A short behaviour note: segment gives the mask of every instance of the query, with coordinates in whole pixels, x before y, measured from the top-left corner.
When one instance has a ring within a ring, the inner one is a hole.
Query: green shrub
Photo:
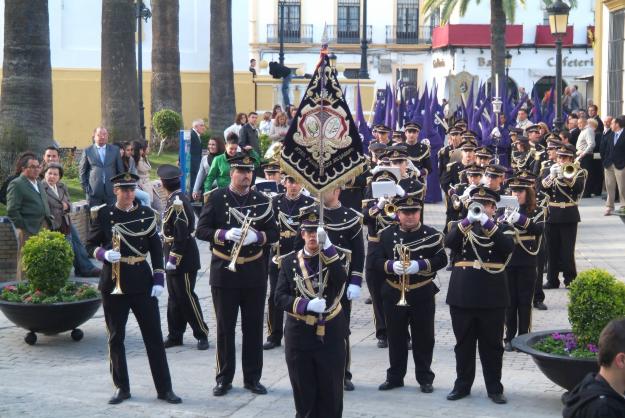
[[[72,154],[66,156],[62,159],[63,171],[63,179],[74,179],[78,178],[79,172],[79,168],[77,163]]]
[[[264,157],[266,152],[272,143],[272,142],[267,134],[263,134],[259,135],[260,148],[261,154],[260,152],[261,161],[265,161]]]
[[[605,270],[599,269],[590,269],[580,273],[572,283],[570,287],[568,313],[573,332],[582,344],[597,343],[602,329],[613,319],[625,316],[625,284],[617,280]]]
[[[162,139],[169,139],[177,137],[179,131],[183,126],[182,116],[178,113],[170,109],[164,109],[154,113],[152,120],[152,127],[161,138]]]
[[[55,294],[68,283],[68,278],[72,268],[74,255],[70,244],[61,233],[45,230],[42,231],[28,239],[24,245],[23,254],[23,264],[29,284],[30,290],[34,293],[38,291],[47,296],[51,296]]]

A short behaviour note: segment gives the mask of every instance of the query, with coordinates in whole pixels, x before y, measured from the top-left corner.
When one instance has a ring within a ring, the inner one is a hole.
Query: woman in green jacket
[[[213,189],[213,182],[217,182],[217,188],[227,187],[230,183],[230,165],[227,159],[233,156],[237,153],[238,145],[238,136],[235,134],[230,134],[226,141],[226,152],[215,157],[212,162],[204,184],[204,190],[209,191]],[[248,152],[254,161],[255,168],[260,167],[260,157],[257,152],[252,149]]]

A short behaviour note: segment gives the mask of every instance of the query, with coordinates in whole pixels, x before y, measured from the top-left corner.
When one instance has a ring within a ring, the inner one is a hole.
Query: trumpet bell
[[[236,273],[236,260],[232,260],[228,265],[226,268],[230,271]]]
[[[390,217],[394,216],[397,211],[397,206],[391,203],[387,203],[384,207],[384,211],[385,215]]]
[[[569,180],[574,178],[577,174],[578,170],[579,170],[577,165],[575,164],[564,164],[562,167],[562,174],[565,179]]]
[[[409,306],[409,305],[406,300],[405,295],[405,291],[402,291],[400,299],[396,305],[397,306]]]
[[[484,208],[482,204],[475,202],[474,202],[468,207],[468,211],[472,213],[474,217],[482,216],[480,215],[484,212]]]
[[[123,292],[119,286],[115,286],[115,287],[111,293],[111,295],[123,295]]]

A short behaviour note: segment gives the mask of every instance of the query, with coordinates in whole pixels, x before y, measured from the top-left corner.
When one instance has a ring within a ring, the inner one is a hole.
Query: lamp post
[[[562,37],[567,33],[568,19],[570,7],[561,0],[556,0],[552,5],[547,8],[549,19],[550,31],[555,38],[556,50],[556,84],[555,89],[556,117],[553,122],[554,128],[560,130],[563,124],[562,115]]]
[[[335,52],[331,52],[328,56],[330,66],[333,72],[336,72],[337,70],[337,56],[333,53]]]
[[[285,0],[279,0],[278,5],[279,3],[279,64],[284,66],[284,18]]]
[[[361,60],[359,73],[358,77],[361,79],[368,79],[369,77],[367,65],[367,50],[368,46],[367,39],[367,0],[363,0],[363,21],[361,37]]]
[[[142,0],[138,0],[135,4],[136,17],[137,21],[138,45],[138,56],[137,60],[138,70],[138,82],[139,116],[140,129],[143,141],[145,138],[145,132],[146,130],[144,116],[143,92],[142,61],[142,19],[147,23],[148,19],[152,16],[150,9],[144,4]]]
[[[508,81],[509,75],[509,69],[511,65],[512,60],[512,56],[508,50],[506,53],[504,63],[505,61],[505,68],[506,82],[506,86]]]
[[[501,138],[501,133],[499,129],[500,117],[502,106],[502,101],[500,97],[496,95],[492,101],[493,112],[495,113],[495,127],[491,133],[491,138],[495,145],[495,164],[499,164],[499,159],[498,146],[500,142]]]

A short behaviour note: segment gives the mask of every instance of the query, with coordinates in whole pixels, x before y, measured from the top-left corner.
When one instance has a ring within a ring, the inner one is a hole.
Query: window
[[[612,115],[619,115],[624,113],[623,110],[623,55],[625,32],[625,10],[610,13],[608,48],[607,109],[607,114]]]
[[[285,42],[299,42],[301,37],[301,7],[300,0],[278,0],[278,32],[281,17],[284,10],[284,38]]]
[[[347,79],[357,79],[359,78],[360,68],[346,68],[344,72],[343,71],[343,76]]]
[[[409,69],[403,68],[405,69],[396,69],[395,73],[397,82],[401,82],[402,89],[402,93],[404,97],[412,97],[416,96],[417,91],[418,71],[416,68]]]
[[[360,0],[338,0],[338,17],[337,21],[338,25],[337,38],[338,43],[358,43],[360,40]]]
[[[418,0],[397,0],[397,39],[404,38],[417,39],[418,23],[419,14],[418,5]]]

